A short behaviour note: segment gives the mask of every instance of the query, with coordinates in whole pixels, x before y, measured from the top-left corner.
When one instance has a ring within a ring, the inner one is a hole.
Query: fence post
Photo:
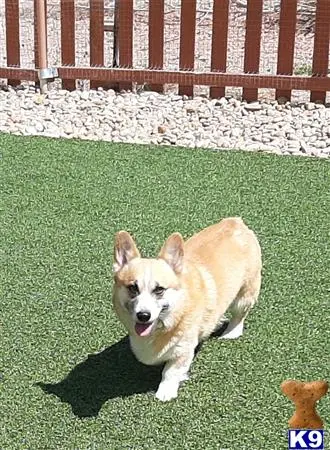
[[[40,88],[41,92],[45,92],[47,85],[47,77],[45,73],[47,69],[47,35],[46,12],[46,0],[34,0],[34,9],[35,15],[34,19],[35,23],[35,68],[39,70],[39,80]]]

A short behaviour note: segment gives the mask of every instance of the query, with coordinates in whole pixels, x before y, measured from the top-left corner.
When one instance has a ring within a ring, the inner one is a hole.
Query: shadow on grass
[[[60,382],[52,384],[36,383],[45,393],[56,395],[61,401],[71,405],[73,413],[80,418],[97,416],[104,403],[113,398],[126,397],[136,394],[145,393],[156,390],[161,379],[162,366],[147,366],[137,361],[130,348],[128,336],[117,343],[97,354],[89,355],[87,359],[73,368],[71,372]],[[228,324],[226,322],[220,329],[213,333],[212,337],[220,336]],[[195,350],[195,356],[199,352],[202,346],[202,342]]]
[[[140,393],[145,393],[156,390],[160,381],[161,377],[162,366],[146,366],[138,362],[130,349],[128,337],[126,337],[117,343],[97,354],[89,355],[87,359],[73,368],[71,372],[61,381],[53,384],[36,383],[45,393],[56,395],[61,401],[71,405],[73,413],[80,418],[97,416],[104,403],[110,399],[129,396]]]

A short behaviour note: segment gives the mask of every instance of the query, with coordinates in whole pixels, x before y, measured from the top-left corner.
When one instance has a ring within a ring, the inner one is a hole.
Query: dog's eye
[[[156,286],[153,291],[154,294],[158,296],[160,296],[164,293],[166,289],[165,288],[160,286]]]
[[[133,297],[139,294],[139,289],[137,284],[136,282],[127,286],[127,289],[130,295],[131,296]]]

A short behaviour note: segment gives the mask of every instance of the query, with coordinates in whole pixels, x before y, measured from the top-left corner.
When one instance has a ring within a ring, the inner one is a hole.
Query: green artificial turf
[[[306,380],[329,379],[330,322],[329,311],[330,209],[330,166],[328,161],[235,152],[211,152],[199,150],[28,138],[0,135],[1,239],[0,362],[0,446],[2,450],[28,449],[35,450],[189,449],[274,450],[287,448],[287,421],[293,412],[293,405],[280,391],[281,381],[290,378]],[[130,353],[123,329],[114,315],[111,304],[113,235],[118,229],[126,229],[134,234],[143,254],[153,257],[171,231],[180,231],[185,237],[225,216],[240,215],[259,235],[264,256],[263,287],[259,302],[249,317],[244,337],[236,341],[208,340],[194,360],[190,380],[181,387],[178,400],[163,404],[154,399],[153,394],[159,380],[160,370],[139,365]],[[330,394],[318,404],[318,410],[329,428],[330,420]]]

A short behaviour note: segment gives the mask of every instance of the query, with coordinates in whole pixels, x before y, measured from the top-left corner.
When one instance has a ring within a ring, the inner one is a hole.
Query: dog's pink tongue
[[[151,332],[152,324],[150,324],[136,323],[135,328],[136,333],[140,336],[147,336]]]

